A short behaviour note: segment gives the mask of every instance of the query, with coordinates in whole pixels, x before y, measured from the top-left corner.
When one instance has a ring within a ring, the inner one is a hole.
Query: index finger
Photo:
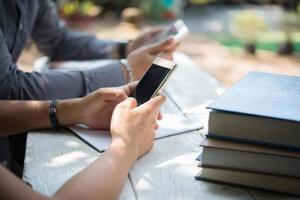
[[[127,98],[125,91],[119,88],[102,88],[97,90],[93,93],[95,94],[100,98],[103,100],[108,101],[122,101]]]

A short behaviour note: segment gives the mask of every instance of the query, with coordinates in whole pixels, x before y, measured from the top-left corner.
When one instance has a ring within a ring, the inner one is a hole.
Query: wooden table
[[[146,155],[139,159],[130,171],[124,188],[119,199],[151,199],[155,200],[164,199],[245,199],[254,199],[258,200],[269,199],[299,199],[299,198],[249,189],[218,184],[209,183],[195,180],[194,176],[200,171],[195,160],[202,150],[199,145],[204,137],[205,129],[198,131],[193,131],[156,140],[153,149]],[[65,182],[96,159],[100,154],[73,134],[67,130],[58,131],[54,130],[43,130],[28,133],[24,173],[23,179],[31,183],[34,189],[39,192],[46,195],[52,195]],[[214,98],[224,90],[218,82],[198,67],[186,56],[182,54],[175,54],[175,61],[180,65],[166,88],[166,92],[182,111],[190,118],[201,121],[206,128],[207,126],[208,111],[205,108],[208,102]]]

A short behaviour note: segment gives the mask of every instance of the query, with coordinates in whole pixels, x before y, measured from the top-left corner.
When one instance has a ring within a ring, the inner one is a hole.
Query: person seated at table
[[[58,101],[55,117],[59,124],[63,126],[78,123],[82,123],[92,127],[104,129],[110,127],[112,138],[112,142],[110,146],[97,160],[67,182],[54,194],[53,198],[44,196],[33,191],[29,186],[22,182],[0,164],[0,199],[11,200],[21,199],[23,200],[42,199],[71,200],[117,199],[121,191],[130,168],[136,160],[150,150],[153,146],[155,130],[157,127],[157,119],[161,119],[159,112],[160,107],[165,100],[164,96],[160,95],[137,107],[137,101],[133,98],[128,98],[135,84],[131,84],[117,88],[105,88],[97,90],[89,95],[82,98]],[[8,101],[0,101],[0,136],[11,135],[24,131],[51,127],[51,122],[48,111],[51,107],[49,101]]]
[[[104,40],[99,40],[89,35],[69,30],[59,18],[57,14],[55,6],[52,0],[11,0],[9,1],[0,1],[0,99],[44,100],[57,98],[62,99],[68,98],[81,97],[101,87],[111,87],[123,85],[128,82],[131,70],[134,79],[138,80],[158,54],[164,52],[164,56],[171,58],[172,54],[176,47],[172,38],[156,43],[150,44],[151,37],[161,31],[160,27],[147,32],[127,43]],[[127,58],[129,67],[123,65],[118,61],[105,67],[99,67],[94,69],[68,72],[61,72],[48,70],[47,72],[34,72],[30,73],[19,70],[16,63],[25,45],[30,37],[37,45],[38,49],[52,60],[81,60],[104,59],[114,59]]]
[[[131,79],[138,80],[148,67],[157,55],[163,53],[165,57],[171,58],[172,54],[176,47],[172,38],[156,43],[151,43],[151,38],[162,30],[161,28],[153,29],[141,35],[135,39],[127,43],[104,40],[99,40],[92,36],[78,32],[69,30],[59,18],[54,3],[50,0],[10,0],[8,1],[0,1],[0,99],[31,100],[38,100],[61,99],[81,97],[99,88],[119,86],[125,84]],[[40,51],[51,59],[60,61],[71,60],[114,59],[127,58],[128,66],[123,64],[118,60],[109,65],[88,70],[76,70],[65,72],[50,70],[43,72],[25,72],[19,69],[16,63],[25,45],[29,38],[33,40]],[[7,148],[0,153],[0,162],[10,163],[11,168],[16,174],[21,175],[24,155],[24,151],[26,140],[26,134],[0,139],[0,146],[4,146]]]

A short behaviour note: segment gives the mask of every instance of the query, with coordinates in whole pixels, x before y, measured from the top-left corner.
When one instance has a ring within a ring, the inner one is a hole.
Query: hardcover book
[[[278,146],[300,150],[300,77],[259,72],[250,72],[236,84],[231,88],[226,91],[223,95],[210,104],[208,108],[212,109],[209,118],[208,136],[223,139],[227,139],[274,146]]]

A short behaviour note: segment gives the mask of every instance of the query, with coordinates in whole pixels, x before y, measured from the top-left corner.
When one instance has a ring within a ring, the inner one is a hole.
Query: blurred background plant
[[[60,0],[57,5],[58,7],[59,12],[62,18],[71,26],[75,26],[78,24],[82,24],[87,23],[94,19],[95,17],[99,16],[103,9],[104,8],[100,5],[95,4],[93,1],[79,0]]]
[[[58,6],[61,14],[67,18],[82,17],[84,18],[89,17],[94,17],[99,15],[104,7],[105,11],[114,11],[117,17],[120,17],[123,10],[128,7],[139,7],[145,15],[151,18],[160,19],[173,19],[181,15],[186,2],[182,0],[113,0],[115,1],[107,0],[58,0]]]
[[[293,38],[294,32],[299,31],[300,25],[300,13],[296,14],[290,11],[287,11],[284,15],[282,24],[282,28],[284,36],[284,41],[279,45],[278,52],[281,55],[290,55],[294,52],[296,47],[294,47],[293,42]],[[299,10],[299,5],[298,8]]]
[[[183,14],[183,10],[187,2],[182,0],[142,0],[139,6],[146,15],[155,19],[165,19],[169,20],[174,19],[182,15]]]
[[[81,1],[77,0],[75,1],[65,2],[63,5],[62,3],[60,9],[65,16],[70,17],[68,16],[78,15],[90,17],[94,17],[98,15],[101,12],[102,8],[103,7],[97,6],[92,2],[90,1]]]
[[[256,41],[259,34],[267,30],[268,27],[266,22],[263,17],[258,14],[255,10],[246,10],[237,13],[234,15],[232,24],[233,34],[237,37],[244,43],[245,47],[245,48],[248,53],[255,54],[256,48]]]

